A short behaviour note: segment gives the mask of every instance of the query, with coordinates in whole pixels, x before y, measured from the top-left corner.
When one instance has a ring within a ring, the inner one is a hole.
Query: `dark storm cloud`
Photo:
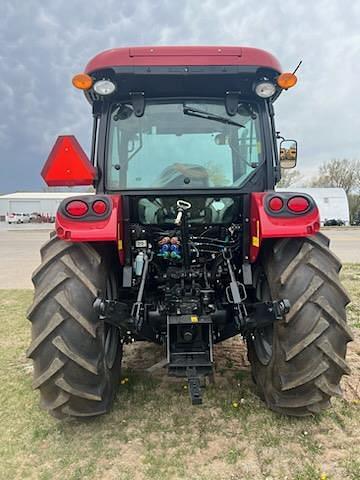
[[[226,44],[251,45],[270,50],[279,57],[284,69],[294,68],[299,60],[303,59],[298,86],[281,97],[277,105],[278,126],[284,135],[295,137],[299,140],[303,169],[310,171],[320,162],[335,156],[360,157],[358,88],[360,45],[360,4],[352,1],[285,2],[276,1],[259,3],[238,0],[176,1],[127,1],[105,0],[99,2],[54,0],[50,2],[2,0],[0,23],[0,85],[1,89],[0,144],[0,192],[41,188],[42,184],[39,174],[43,163],[57,135],[63,133],[74,133],[85,148],[89,149],[91,130],[90,108],[80,92],[74,90],[71,85],[71,76],[81,70],[91,57],[102,50],[118,46],[152,44]]]

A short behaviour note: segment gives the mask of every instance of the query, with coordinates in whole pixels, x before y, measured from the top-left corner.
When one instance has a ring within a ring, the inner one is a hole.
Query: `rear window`
[[[134,189],[182,189],[237,188],[244,183],[263,161],[260,125],[257,106],[247,102],[240,103],[236,115],[229,117],[223,104],[214,102],[193,103],[189,101],[184,103],[172,103],[150,104],[146,106],[144,116],[136,117],[131,106],[123,104],[116,106],[111,117],[107,169],[107,187],[111,190]]]

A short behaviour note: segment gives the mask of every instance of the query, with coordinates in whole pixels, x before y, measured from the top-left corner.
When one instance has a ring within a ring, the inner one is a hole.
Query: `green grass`
[[[321,472],[318,466],[314,465],[310,463],[306,463],[304,466],[297,470],[291,478],[294,480],[309,480],[320,479],[321,477]]]
[[[342,275],[341,273],[342,280],[346,289],[350,292],[351,302],[348,307],[348,321],[352,328],[360,329],[360,264],[345,264],[342,270]]]
[[[318,480],[322,472],[330,479],[360,479],[360,417],[358,404],[337,399],[330,410],[315,418],[297,419],[277,415],[269,411],[257,396],[248,371],[237,371],[227,364],[221,374],[217,375],[216,383],[206,388],[202,407],[192,407],[182,380],[174,381],[161,374],[151,376],[130,368],[122,373],[129,379],[128,383],[119,386],[119,394],[112,411],[107,416],[85,421],[69,420],[60,422],[47,415],[38,407],[38,393],[31,390],[31,363],[25,357],[25,350],[29,343],[30,324],[25,318],[25,312],[32,299],[32,291],[1,290],[0,295],[0,479],[115,479],[119,480],[164,479],[218,480],[261,479]],[[349,320],[355,332],[360,325],[360,265],[346,265],[343,271],[344,283],[351,293],[353,303],[349,307]]]
[[[359,480],[360,476],[360,459],[358,454],[356,458],[354,457],[356,456],[351,456],[345,460],[343,464],[344,466],[345,471],[349,479],[354,480]]]
[[[226,452],[225,457],[226,462],[231,465],[236,464],[240,461],[244,459],[244,453],[241,449],[234,447],[233,447]]]

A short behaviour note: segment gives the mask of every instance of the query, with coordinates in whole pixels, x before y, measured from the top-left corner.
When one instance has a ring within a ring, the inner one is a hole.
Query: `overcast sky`
[[[0,193],[23,190],[36,190],[44,188],[40,171],[57,136],[66,133],[75,134],[85,150],[89,152],[91,133],[91,110],[82,93],[71,86],[72,75],[82,70],[90,58],[104,49],[133,45],[170,45],[174,44],[195,45],[234,45],[253,46],[269,50],[278,57],[285,71],[293,69],[302,58],[303,64],[298,74],[298,86],[282,95],[276,104],[277,126],[284,136],[297,139],[299,143],[299,170],[308,175],[323,161],[336,157],[360,158],[360,2],[349,0],[286,1],[204,0],[102,0],[98,1],[80,0],[0,0]]]

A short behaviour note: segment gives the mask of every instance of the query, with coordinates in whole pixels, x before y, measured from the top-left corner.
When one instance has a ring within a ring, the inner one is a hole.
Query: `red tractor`
[[[296,75],[282,72],[278,61],[266,51],[244,47],[140,47],[112,49],[99,54],[88,63],[84,73],[73,77],[74,86],[83,90],[93,112],[91,161],[73,136],[59,136],[41,174],[49,186],[93,185],[97,193],[64,199],[57,212],[55,233],[41,249],[42,263],[32,276],[36,294],[28,315],[32,325],[32,341],[27,354],[34,360],[34,387],[40,390],[41,406],[58,419],[67,416],[84,417],[102,414],[110,409],[118,387],[124,342],[151,341],[166,347],[168,374],[187,377],[192,403],[202,403],[202,379],[213,372],[213,345],[241,333],[246,342],[253,377],[262,398],[273,411],[303,417],[328,408],[332,396],[340,394],[339,379],[350,370],[345,362],[346,344],[353,338],[346,323],[345,306],[350,301],[339,280],[340,262],[329,250],[329,240],[319,232],[319,212],[312,198],[305,194],[273,191],[281,176],[281,169],[296,166],[296,141],[283,140],[278,149],[273,105],[280,93],[296,84]]]

